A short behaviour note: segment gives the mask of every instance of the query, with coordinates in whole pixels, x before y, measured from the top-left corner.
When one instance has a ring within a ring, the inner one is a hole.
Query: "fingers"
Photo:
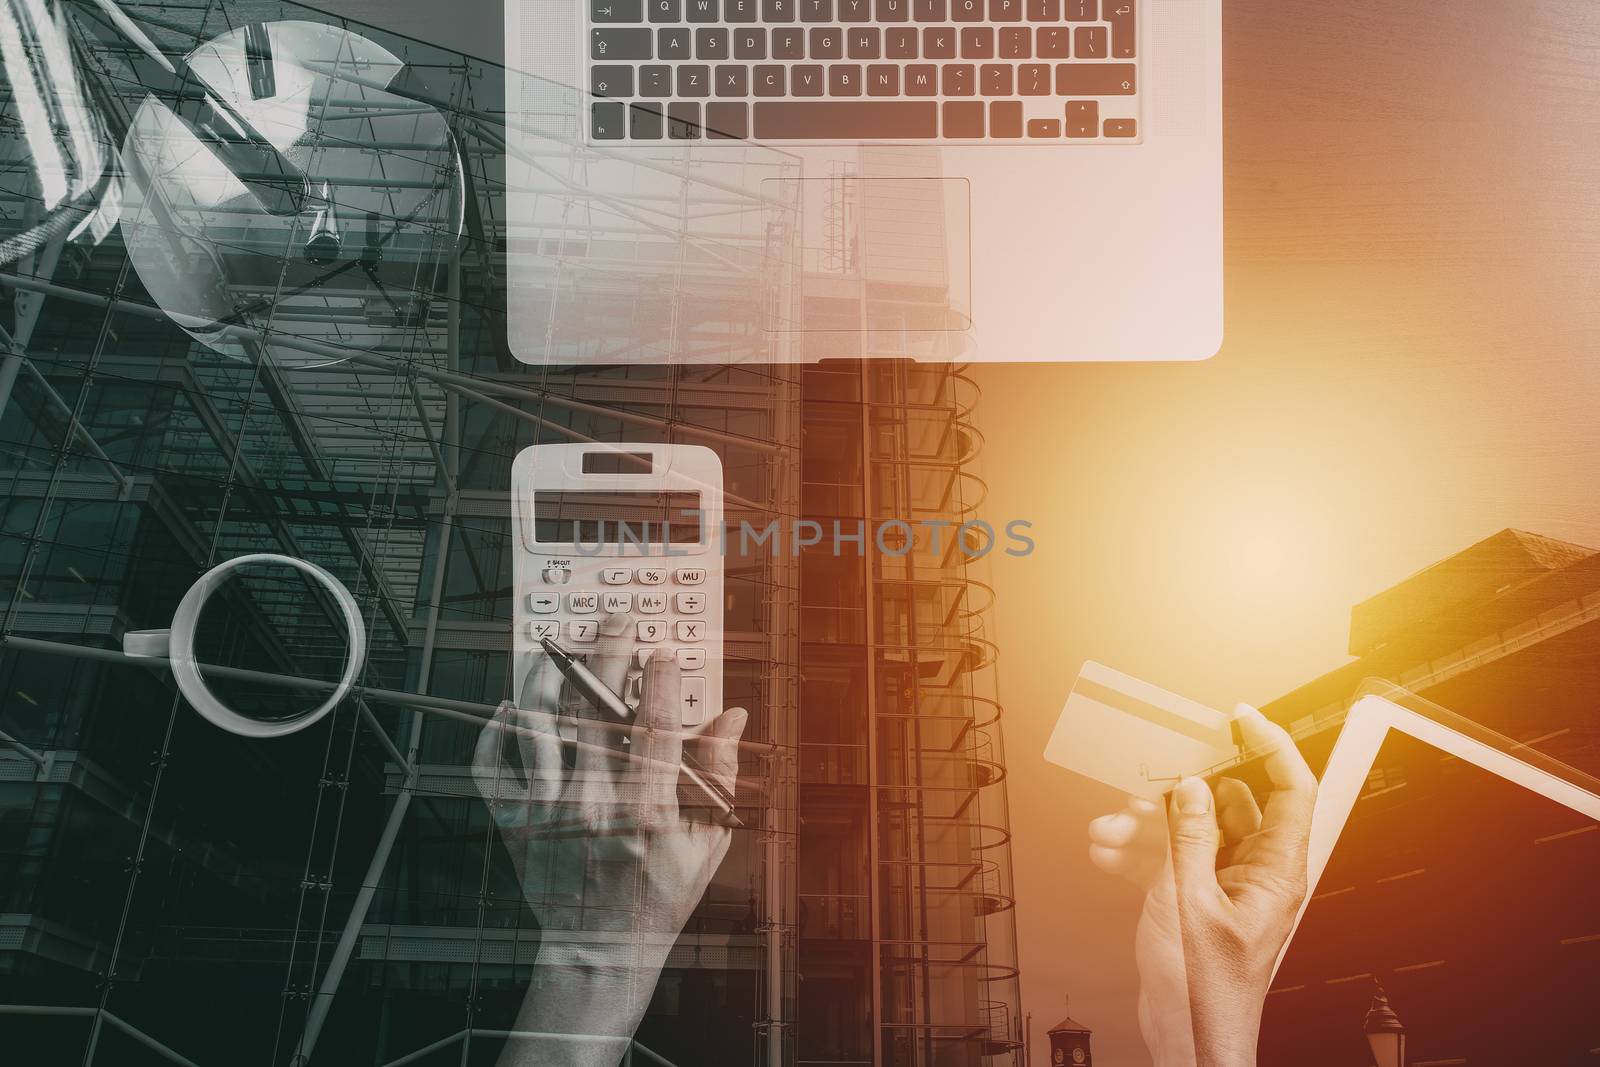
[[[503,728],[509,721],[514,709],[509,703],[504,703],[479,733],[475,747],[471,771],[475,785],[481,797],[492,808],[499,802],[526,802],[529,798],[529,791],[504,763],[501,757],[505,737]]]
[[[1218,822],[1225,844],[1236,845],[1260,830],[1262,818],[1261,812],[1249,787],[1239,780],[1231,778],[1222,778],[1216,784],[1214,790],[1218,812]]]
[[[703,757],[702,762],[707,771],[731,793],[736,792],[739,763],[739,741],[748,722],[748,714],[744,709],[735,707],[726,710],[711,721],[699,742]]]
[[[640,762],[637,768],[644,784],[642,801],[673,815],[677,812],[677,785],[683,745],[679,707],[681,672],[671,656],[652,656],[646,667],[642,703],[632,732],[633,750]]]
[[[1220,837],[1212,790],[1205,780],[1189,776],[1180,781],[1171,796],[1169,807],[1172,864],[1179,898],[1199,898],[1219,892],[1215,867],[1220,841]]]
[[[1306,850],[1317,786],[1316,778],[1290,737],[1282,727],[1266,719],[1259,710],[1241,704],[1235,714],[1246,749],[1264,757],[1264,764],[1273,788],[1261,817],[1260,831],[1263,846],[1284,857],[1303,857]]]
[[[576,709],[578,748],[576,766],[588,795],[609,798],[616,764],[614,734],[586,725],[606,714],[583,703]],[[624,614],[612,614],[602,620],[598,638],[587,663],[589,669],[612,693],[621,695],[625,686],[629,661],[635,647],[631,618]]]
[[[518,738],[518,746],[527,780],[527,796],[530,801],[545,808],[554,806],[560,799],[564,783],[564,769],[562,759],[560,738],[554,729],[554,722],[546,718],[542,722],[538,714],[518,709],[508,709],[507,716],[515,720],[510,726]]]
[[[632,618],[626,614],[611,614],[602,619],[596,643],[587,661],[588,668],[614,693],[622,695],[626,683],[629,661],[635,646]]]
[[[1141,828],[1141,821],[1130,811],[1124,810],[1116,813],[1099,817],[1091,821],[1088,828],[1089,836],[1092,844],[1110,849],[1122,849],[1132,844],[1139,835]]]

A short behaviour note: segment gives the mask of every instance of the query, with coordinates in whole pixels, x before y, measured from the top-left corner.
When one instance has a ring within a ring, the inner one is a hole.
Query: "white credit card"
[[[1238,755],[1230,716],[1094,662],[1085,662],[1044,752],[1047,760],[1129,794],[1158,800],[1183,776],[1201,772]]]

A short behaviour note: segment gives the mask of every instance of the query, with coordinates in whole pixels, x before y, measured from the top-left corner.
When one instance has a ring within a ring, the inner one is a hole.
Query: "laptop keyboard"
[[[1138,0],[588,0],[589,135],[595,143],[747,139],[778,142],[902,141],[927,143],[1122,142],[1138,138]]]

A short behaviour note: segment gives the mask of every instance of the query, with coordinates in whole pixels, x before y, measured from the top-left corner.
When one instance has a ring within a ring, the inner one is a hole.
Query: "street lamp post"
[[[1390,1006],[1387,996],[1380,983],[1375,980],[1374,998],[1365,1019],[1364,1030],[1375,1060],[1376,1067],[1405,1067],[1406,1032],[1397,1015]]]

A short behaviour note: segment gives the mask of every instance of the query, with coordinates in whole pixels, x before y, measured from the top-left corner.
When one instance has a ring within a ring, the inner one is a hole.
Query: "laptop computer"
[[[848,356],[974,361],[1194,360],[1215,354],[1222,338],[1221,0],[506,0],[507,246],[511,349],[525,363],[788,362]]]

